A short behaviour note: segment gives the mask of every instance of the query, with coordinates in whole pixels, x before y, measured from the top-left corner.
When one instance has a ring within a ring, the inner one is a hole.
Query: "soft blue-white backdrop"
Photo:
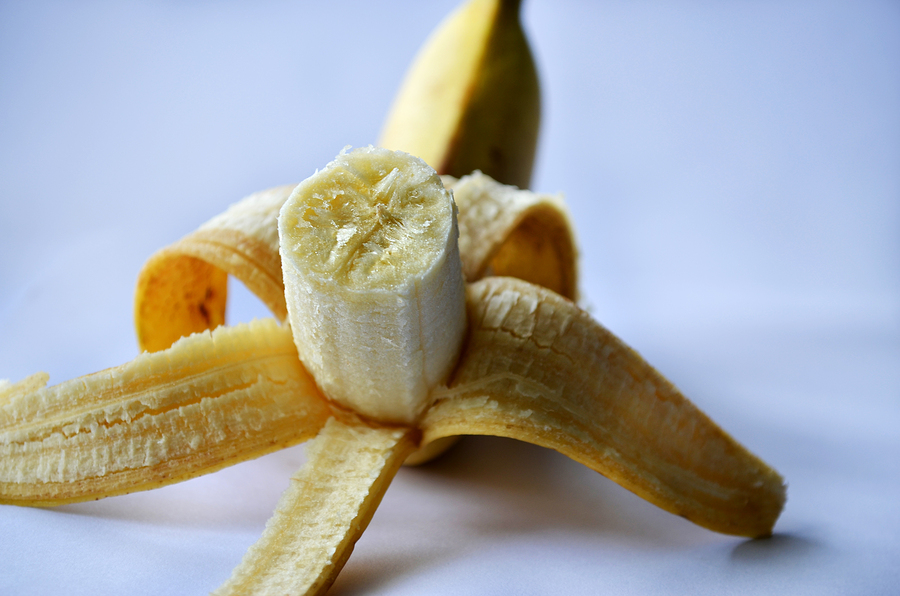
[[[525,1],[524,20],[538,59],[544,91],[544,118],[533,188],[566,194],[580,236],[583,301],[599,319],[636,348],[736,437],[782,472],[789,482],[789,501],[772,540],[751,542],[713,534],[651,507],[600,476],[550,451],[499,439],[469,439],[433,466],[401,471],[334,588],[336,594],[667,594],[889,594],[900,584],[900,204],[900,4],[890,1]],[[53,383],[125,362],[137,353],[130,319],[133,283],[145,258],[254,190],[302,180],[346,146],[373,144],[400,78],[419,45],[456,2],[49,2],[0,2],[0,378],[16,379],[46,369]],[[221,583],[260,533],[290,475],[305,459],[302,446],[166,489],[51,510],[0,507],[0,594],[204,594]],[[255,300],[236,287],[229,315],[234,322],[267,314]]]

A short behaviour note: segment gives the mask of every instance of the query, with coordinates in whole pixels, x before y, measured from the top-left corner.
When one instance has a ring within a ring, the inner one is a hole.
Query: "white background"
[[[789,501],[771,540],[745,541],[708,532],[656,509],[606,479],[555,453],[503,439],[471,438],[430,467],[401,470],[334,588],[334,594],[892,594],[900,581],[900,4],[888,1],[528,1],[523,17],[538,60],[544,92],[544,117],[533,189],[565,193],[580,235],[583,298],[595,316],[639,351],[723,426],[787,477]],[[53,383],[125,362],[136,354],[131,318],[133,283],[144,260],[250,192],[303,179],[345,147],[373,143],[406,66],[429,32],[456,2],[332,2],[1,2],[0,7],[0,377],[15,380],[44,369]],[[260,531],[304,453],[302,446],[166,489],[50,510],[0,507],[0,594],[205,594],[223,582]],[[253,298],[234,288],[231,322],[267,314]]]

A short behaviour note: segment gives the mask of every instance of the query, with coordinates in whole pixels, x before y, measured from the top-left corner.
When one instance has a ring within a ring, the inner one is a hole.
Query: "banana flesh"
[[[540,89],[534,61],[519,18],[520,0],[471,0],[445,19],[426,42],[410,68],[398,92],[379,139],[378,146],[409,152],[422,158],[440,173],[459,177],[478,170],[503,183],[525,188],[529,186],[537,142],[540,119]]]
[[[465,292],[459,252],[456,211],[452,198],[433,169],[408,154],[369,147],[340,154],[331,164],[299,185],[280,211],[279,232],[289,318],[300,357],[329,398],[363,415],[388,423],[412,424],[428,404],[430,390],[447,379],[457,359],[465,330]]]

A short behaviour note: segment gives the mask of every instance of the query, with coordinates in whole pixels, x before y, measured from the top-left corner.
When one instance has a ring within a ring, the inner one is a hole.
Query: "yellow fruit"
[[[289,318],[300,357],[321,388],[334,400],[360,414],[388,423],[413,424],[427,405],[431,390],[447,379],[457,359],[465,331],[465,292],[459,252],[456,210],[451,196],[433,169],[420,160],[404,153],[368,147],[343,154],[297,187],[280,212],[279,229]]]
[[[440,173],[459,177],[479,169],[499,182],[525,188],[529,187],[540,122],[540,90],[535,64],[519,18],[520,0],[471,0],[445,20],[426,42],[408,72],[395,99],[378,144],[387,148],[405,151],[422,158]]]

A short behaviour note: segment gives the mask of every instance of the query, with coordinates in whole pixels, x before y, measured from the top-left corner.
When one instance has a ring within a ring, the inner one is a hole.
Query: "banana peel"
[[[310,326],[308,318],[285,326],[270,320],[194,334],[161,351],[144,354],[129,364],[49,388],[37,388],[47,380],[36,376],[2,389],[0,402],[0,503],[44,506],[94,499],[169,484],[314,437],[308,461],[293,480],[263,536],[217,594],[322,593],[335,578],[401,464],[415,451],[463,434],[487,434],[510,437],[553,448],[601,473],[666,510],[717,532],[752,537],[769,535],[786,499],[782,477],[726,434],[645,361],[570,300],[546,288],[516,278],[489,276],[466,284],[464,303],[465,342],[450,355],[454,364],[446,378],[430,381],[421,413],[400,423],[326,391],[308,357],[297,357],[295,323]],[[341,289],[326,285],[309,292],[316,301],[350,302],[354,317],[326,319],[316,331],[325,338],[350,337],[332,353],[339,354],[381,338],[382,323],[358,309],[377,304],[366,294],[340,297]],[[323,186],[342,200],[327,201],[316,221],[332,240],[346,239],[351,257],[390,250],[396,241],[393,230],[377,246],[355,243],[324,219],[345,204],[347,182],[340,168],[328,167],[316,175],[339,179]],[[371,223],[394,222],[400,230],[411,215],[425,209],[433,225],[453,232],[456,214],[446,194],[440,208],[420,204],[369,209]],[[359,200],[371,200],[384,177],[408,166],[395,162],[396,152],[371,149],[357,151],[369,161],[385,161],[382,177],[356,183]],[[455,258],[458,263],[436,279],[438,288],[462,272],[462,261],[474,258],[453,241],[433,250],[441,262]],[[439,300],[415,315],[445,325],[445,303]],[[286,223],[312,206],[301,201],[287,201],[279,218]],[[510,219],[518,201],[499,201],[498,220]],[[354,371],[326,361],[331,373],[353,375]],[[419,195],[420,179],[401,191],[404,196]],[[322,184],[300,185],[295,193],[320,191]],[[394,279],[375,288],[396,296]],[[531,203],[533,192],[505,189]],[[443,187],[436,173],[424,183]],[[372,230],[356,223],[368,242]],[[394,391],[372,398],[390,402]],[[307,275],[292,268],[285,277]]]
[[[156,488],[213,471],[311,439],[332,414],[308,372],[300,364],[289,330],[269,319],[189,336],[165,352],[145,353],[127,364],[46,388],[47,375],[42,372],[0,389],[0,503],[39,506],[53,506]]]

